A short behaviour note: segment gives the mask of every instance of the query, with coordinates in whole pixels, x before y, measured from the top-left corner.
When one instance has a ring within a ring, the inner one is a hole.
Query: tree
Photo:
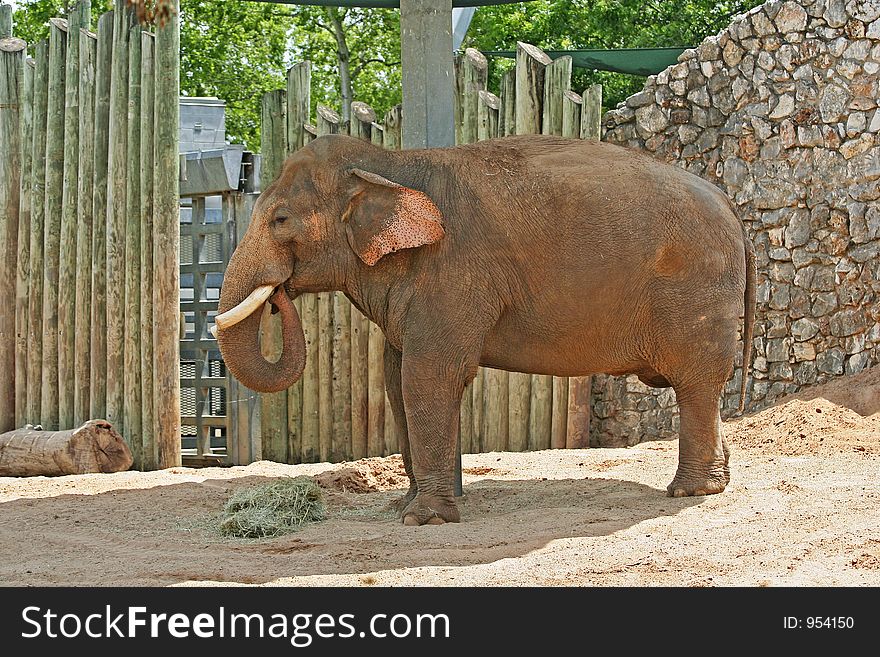
[[[359,100],[379,109],[391,107],[401,101],[400,41],[399,12],[395,10],[300,6],[292,8],[295,19],[295,28],[292,33],[292,45],[295,61],[310,60],[313,66],[312,87],[313,108],[319,102],[341,108],[344,120],[349,120],[351,101]]]

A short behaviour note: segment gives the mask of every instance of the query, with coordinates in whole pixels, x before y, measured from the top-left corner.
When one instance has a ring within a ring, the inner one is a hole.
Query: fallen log
[[[119,472],[129,469],[133,462],[131,452],[120,434],[105,420],[91,420],[76,429],[60,431],[42,431],[40,427],[28,425],[24,428],[0,434],[0,476],[52,476],[74,474]]]

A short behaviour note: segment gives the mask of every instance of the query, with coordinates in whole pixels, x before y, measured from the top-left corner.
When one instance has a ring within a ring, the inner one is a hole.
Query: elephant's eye
[[[284,211],[277,211],[274,217],[274,222],[278,225],[282,225],[289,219],[289,215]]]

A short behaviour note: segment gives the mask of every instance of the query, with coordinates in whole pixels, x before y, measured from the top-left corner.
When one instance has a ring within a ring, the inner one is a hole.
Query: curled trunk
[[[257,310],[238,323],[218,331],[218,342],[226,365],[235,377],[244,385],[253,390],[264,393],[278,392],[291,386],[301,377],[305,364],[305,341],[300,319],[290,299],[280,286],[269,301],[278,309],[281,317],[283,336],[283,347],[281,356],[274,364],[263,357],[260,346],[260,330],[261,310]],[[242,300],[230,300],[221,297],[220,310],[224,313]]]

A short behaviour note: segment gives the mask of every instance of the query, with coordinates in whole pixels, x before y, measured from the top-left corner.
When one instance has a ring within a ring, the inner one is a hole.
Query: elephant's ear
[[[432,244],[440,240],[445,234],[442,214],[428,195],[422,192],[402,186],[376,174],[353,168],[350,172],[366,183],[353,197],[343,218],[350,246],[366,265],[372,266],[384,256],[399,250]]]

